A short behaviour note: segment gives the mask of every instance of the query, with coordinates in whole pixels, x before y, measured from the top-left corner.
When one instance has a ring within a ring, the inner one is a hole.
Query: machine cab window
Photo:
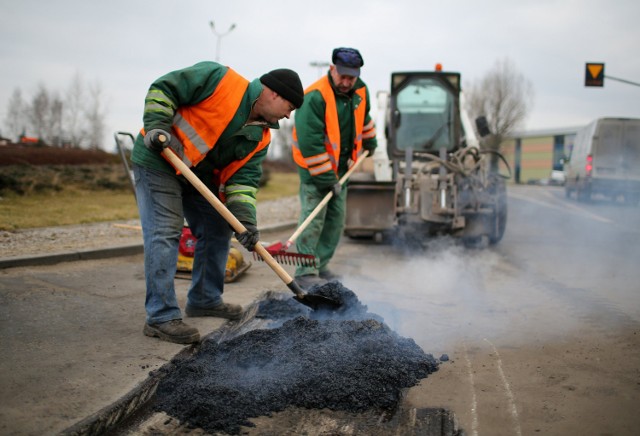
[[[404,150],[411,149],[415,152],[422,152],[437,153],[439,149],[444,148],[450,150],[456,145],[454,138],[454,129],[456,104],[454,95],[446,82],[437,77],[429,77],[409,76],[392,95],[393,116],[392,125],[393,142],[398,150]]]

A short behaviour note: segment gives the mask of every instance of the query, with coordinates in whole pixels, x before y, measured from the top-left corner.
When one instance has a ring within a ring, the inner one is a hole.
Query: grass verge
[[[48,193],[33,193],[21,196],[11,194],[0,199],[0,230],[9,231],[32,228],[93,223],[98,222],[138,219],[138,212],[133,193],[129,190],[69,190]],[[298,194],[299,180],[297,173],[280,173],[272,172],[269,181],[258,193],[258,202],[270,200]]]

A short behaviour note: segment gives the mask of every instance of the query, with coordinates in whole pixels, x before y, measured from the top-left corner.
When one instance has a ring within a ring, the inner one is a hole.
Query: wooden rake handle
[[[288,240],[284,247],[285,250],[289,248],[306,228],[310,223],[326,205],[329,202],[333,195],[331,190],[316,207]],[[367,149],[361,156],[343,176],[339,181],[342,186],[345,183],[351,175],[369,155],[369,151]]]
[[[211,191],[170,148],[166,148],[161,152],[169,161],[203,196],[231,226],[237,234],[244,233],[247,229]],[[291,285],[293,279],[265,248],[259,241],[254,247],[254,249],[274,271],[287,286]]]

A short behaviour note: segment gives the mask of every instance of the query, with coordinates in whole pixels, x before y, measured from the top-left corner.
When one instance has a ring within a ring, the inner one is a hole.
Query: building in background
[[[516,132],[501,144],[501,149],[512,170],[512,182],[519,184],[562,184],[563,158],[569,155],[576,133],[582,126],[559,128],[529,131]]]

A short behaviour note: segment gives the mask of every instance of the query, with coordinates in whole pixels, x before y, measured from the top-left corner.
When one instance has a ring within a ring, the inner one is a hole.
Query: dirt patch
[[[76,148],[68,148],[54,147],[43,145],[36,146],[12,145],[2,146],[2,152],[0,155],[0,166],[19,165],[71,165],[102,164],[113,164],[120,163],[120,159],[118,155],[106,152],[102,150],[91,150]]]
[[[260,329],[250,331],[227,341],[205,340],[195,355],[178,362],[162,380],[157,390],[154,408],[178,419],[184,424],[211,432],[239,433],[242,426],[253,426],[248,418],[268,415],[293,407],[308,409],[325,409],[357,413],[371,410],[391,411],[397,408],[403,389],[416,385],[419,381],[438,369],[438,361],[426,353],[411,339],[401,337],[389,329],[378,316],[369,314],[353,293],[337,281],[315,289],[313,293],[337,299],[343,303],[341,309],[332,313],[312,312],[290,298],[285,299],[271,298],[260,303],[256,318],[273,319]]]

